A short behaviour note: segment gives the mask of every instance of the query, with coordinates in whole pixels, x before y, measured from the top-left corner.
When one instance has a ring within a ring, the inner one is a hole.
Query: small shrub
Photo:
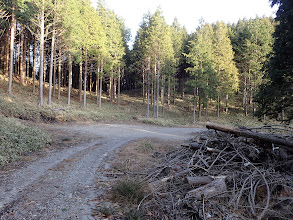
[[[99,206],[98,211],[105,216],[107,216],[107,217],[112,215],[114,213],[114,209],[111,208],[111,207],[104,205],[100,207]]]
[[[38,128],[26,126],[22,124],[16,119],[11,119],[7,118],[0,114],[0,167],[19,158],[19,156],[23,155],[24,153],[31,152],[38,150],[46,145],[50,141],[50,137],[45,133]]]
[[[113,199],[116,200],[124,201],[130,203],[138,204],[144,197],[145,193],[143,184],[141,183],[137,180],[132,180],[126,179],[128,180],[123,180],[119,181],[115,187],[113,189]]]
[[[153,144],[149,142],[145,142],[147,143],[144,143],[136,149],[139,150],[137,151],[144,153],[148,153],[153,152],[153,151],[155,148]]]
[[[139,210],[131,210],[124,215],[124,220],[137,220],[141,219],[142,216],[143,218],[143,213]]]

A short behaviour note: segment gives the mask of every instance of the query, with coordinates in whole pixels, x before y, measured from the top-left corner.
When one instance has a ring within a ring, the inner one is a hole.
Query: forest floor
[[[137,123],[121,124],[85,123],[81,124],[72,123],[68,124],[43,124],[39,126],[47,131],[54,137],[52,145],[37,153],[29,154],[18,162],[2,167],[0,177],[1,181],[0,186],[0,219],[95,219],[92,215],[93,210],[96,206],[98,195],[103,194],[104,190],[102,186],[98,184],[98,178],[103,178],[103,175],[98,171],[102,168],[108,166],[105,161],[113,156],[118,149],[133,141],[145,138],[160,141],[165,141],[172,145],[178,145],[183,141],[191,138],[195,133],[205,130],[200,128],[178,128],[162,127],[151,125],[145,125]]]

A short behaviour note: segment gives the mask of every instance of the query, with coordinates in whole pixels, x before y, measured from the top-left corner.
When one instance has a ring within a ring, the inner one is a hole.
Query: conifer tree
[[[218,96],[217,115],[219,116],[220,107],[220,103],[223,98],[227,99],[226,100],[226,112],[228,109],[228,100],[229,96],[233,94],[234,92],[238,90],[239,80],[238,76],[239,76],[238,70],[233,59],[234,59],[234,53],[232,49],[231,41],[228,35],[228,27],[222,22],[217,22],[214,26],[214,48],[215,66],[218,78],[219,83],[217,89]]]
[[[274,34],[275,40],[273,48],[272,56],[265,68],[266,73],[265,76],[266,82],[261,87],[256,99],[259,105],[258,114],[260,117],[263,113],[278,119],[278,114],[286,113],[287,120],[293,120],[293,47],[293,2],[290,0],[272,0],[272,5],[279,4],[276,20],[278,23]]]

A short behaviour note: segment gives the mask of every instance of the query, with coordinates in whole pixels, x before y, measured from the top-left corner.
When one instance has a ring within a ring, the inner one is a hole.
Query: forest
[[[146,13],[143,17],[132,48],[129,48],[130,32],[123,20],[102,1],[98,2],[97,8],[92,8],[90,0],[2,0],[0,7],[1,22],[0,27],[0,73],[8,78],[7,90],[9,95],[13,93],[13,84],[17,81],[22,87],[32,83],[32,93],[38,93],[40,106],[44,106],[44,84],[48,82],[48,107],[52,102],[52,97],[60,98],[61,89],[66,89],[68,106],[71,102],[72,89],[78,90],[79,101],[85,108],[87,104],[87,92],[95,94],[98,108],[102,106],[102,94],[107,94],[110,102],[119,105],[121,92],[129,90],[139,91],[146,108],[146,117],[158,117],[166,109],[170,109],[178,97],[185,99],[187,95],[193,106],[193,121],[200,119],[202,114],[212,108],[218,117],[223,112],[229,112],[229,108],[238,105],[245,116],[271,117],[283,121],[289,121],[293,118],[292,81],[293,62],[292,47],[293,38],[292,23],[292,2],[288,0],[271,0],[272,5],[279,4],[279,9],[275,18],[257,17],[253,19],[242,19],[234,24],[227,24],[219,21],[210,25],[203,20],[194,32],[189,34],[176,18],[171,25],[167,24],[161,9],[157,9],[154,13]]]

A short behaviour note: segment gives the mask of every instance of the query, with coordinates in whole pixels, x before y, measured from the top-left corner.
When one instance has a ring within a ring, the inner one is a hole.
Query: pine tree
[[[293,15],[293,2],[290,0],[272,0],[272,5],[279,4],[276,20],[278,23],[274,34],[275,40],[273,47],[273,51],[271,59],[265,67],[266,74],[264,75],[267,82],[262,85],[258,94],[256,100],[259,105],[258,114],[260,116],[264,114],[277,118],[279,113],[285,112],[288,120],[293,120]]]
[[[200,120],[201,114],[201,106],[207,107],[208,100],[217,97],[217,87],[218,83],[217,78],[217,73],[215,63],[214,51],[213,32],[213,27],[208,24],[202,24],[202,26],[197,30],[195,34],[195,38],[190,43],[190,51],[187,55],[187,62],[192,66],[186,69],[190,72],[191,78],[187,83],[187,84],[198,98],[197,102],[195,96],[193,102],[194,103],[193,120],[195,123],[195,114],[196,102],[198,105],[198,117]]]
[[[231,41],[228,35],[228,27],[222,22],[217,22],[214,26],[214,45],[215,43],[214,51],[215,63],[219,84],[217,88],[218,98],[217,115],[219,116],[220,107],[220,103],[223,98],[227,99],[226,100],[226,112],[228,109],[228,97],[238,90],[239,80],[238,76],[239,74],[234,61],[234,53],[232,49]]]

